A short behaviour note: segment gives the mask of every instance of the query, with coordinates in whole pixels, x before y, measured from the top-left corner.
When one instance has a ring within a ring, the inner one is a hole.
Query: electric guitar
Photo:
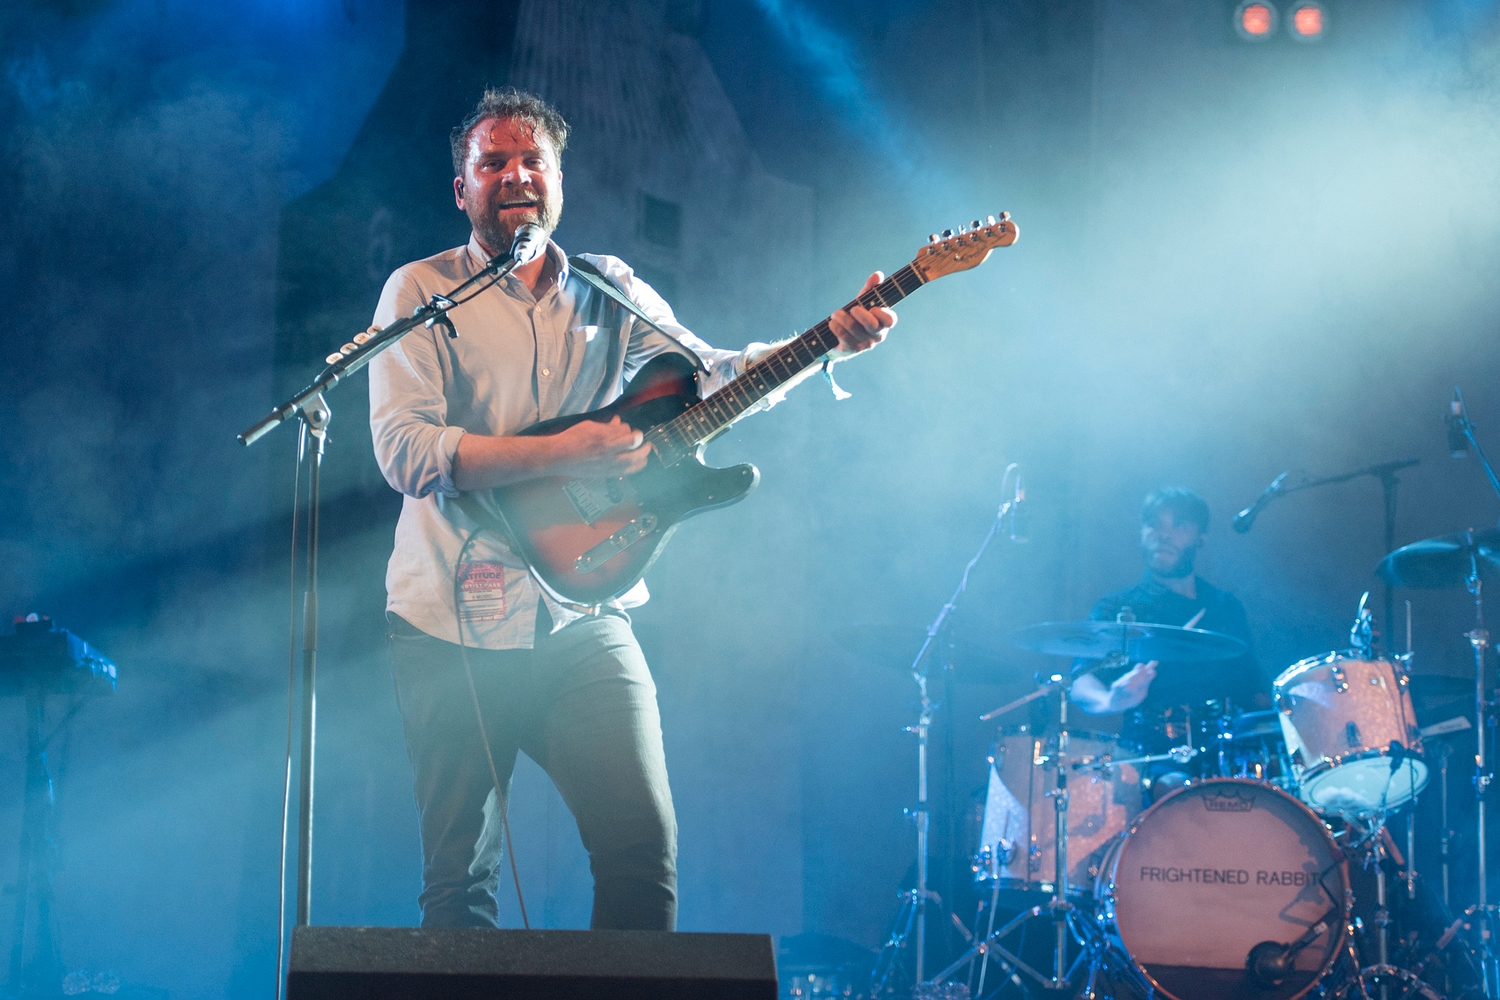
[[[545,477],[494,489],[492,495],[504,521],[497,524],[479,506],[461,499],[461,506],[482,524],[503,531],[514,552],[524,559],[537,579],[555,596],[579,605],[596,605],[623,594],[642,578],[680,522],[693,515],[739,502],[759,483],[759,471],[750,463],[719,469],[705,466],[701,456],[707,443],[763,398],[814,365],[838,343],[826,319],[793,340],[783,344],[704,400],[698,397],[695,363],[675,352],[657,356],[642,367],[619,398],[600,410],[543,421],[520,433],[527,435],[553,434],[584,420],[607,422],[616,416],[640,432],[653,451],[644,469],[627,477],[576,479]],[[932,238],[910,263],[848,305],[891,306],[934,278],[979,266],[993,249],[1014,244],[1019,232],[1007,213]]]

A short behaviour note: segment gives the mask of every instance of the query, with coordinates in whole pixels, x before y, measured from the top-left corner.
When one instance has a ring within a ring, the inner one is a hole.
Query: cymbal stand
[[[1486,746],[1488,735],[1486,718],[1485,657],[1491,640],[1483,619],[1483,582],[1479,574],[1472,532],[1470,528],[1468,542],[1470,569],[1466,583],[1475,605],[1475,627],[1465,634],[1473,648],[1475,663],[1476,745],[1474,786],[1477,801],[1476,814],[1476,828],[1478,855],[1478,898],[1477,907],[1483,992],[1486,997],[1500,996],[1500,966],[1494,953],[1492,927],[1493,915],[1487,900],[1487,862],[1488,846],[1486,820],[1487,790],[1494,777],[1488,769]]]
[[[1000,979],[1003,983],[1019,971],[1048,991],[1070,990],[1078,971],[1087,963],[1088,977],[1080,996],[1092,1000],[1099,974],[1104,971],[1123,972],[1142,995],[1151,995],[1150,985],[1140,981],[1130,961],[1111,961],[1113,948],[1093,919],[1068,900],[1068,805],[1067,772],[1071,769],[1067,760],[1068,732],[1068,706],[1074,676],[1101,667],[1101,663],[1070,671],[1060,683],[1058,715],[1057,790],[1047,793],[1053,800],[1055,813],[1054,834],[1055,864],[1052,899],[1045,905],[1034,906],[978,942],[947,967],[921,985],[938,985],[982,955],[987,964],[992,954],[1000,958],[1002,966]],[[1029,921],[1045,919],[1054,924],[1053,961],[1050,974],[1035,969],[998,942]],[[1070,937],[1082,950],[1070,964],[1067,952]],[[1112,654],[1109,663],[1126,653]]]

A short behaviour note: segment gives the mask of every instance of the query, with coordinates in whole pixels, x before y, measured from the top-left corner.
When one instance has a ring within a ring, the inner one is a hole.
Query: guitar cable
[[[466,538],[456,558],[453,579],[453,591],[455,619],[461,658],[475,713],[476,721],[495,790],[497,810],[500,817],[505,851],[508,858],[523,925],[529,931],[530,926],[519,875],[508,819],[508,797],[502,789],[484,721],[465,641],[461,604],[461,589],[463,558],[483,527],[475,527]]]

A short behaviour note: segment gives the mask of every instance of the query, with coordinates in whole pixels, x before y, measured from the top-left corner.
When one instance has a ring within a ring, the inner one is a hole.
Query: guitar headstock
[[[1007,212],[1002,212],[997,220],[993,215],[984,221],[976,220],[969,226],[932,235],[929,244],[920,250],[911,266],[927,281],[952,273],[973,268],[984,262],[993,249],[1009,246],[1018,239],[1018,229]]]

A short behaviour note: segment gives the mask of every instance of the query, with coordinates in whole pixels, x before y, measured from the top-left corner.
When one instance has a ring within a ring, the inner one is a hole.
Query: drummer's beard
[[[1165,567],[1159,567],[1156,558],[1156,553],[1150,549],[1144,549],[1143,553],[1153,574],[1166,579],[1179,579],[1191,576],[1194,572],[1195,559],[1197,548],[1193,547],[1181,551],[1175,561]]]

